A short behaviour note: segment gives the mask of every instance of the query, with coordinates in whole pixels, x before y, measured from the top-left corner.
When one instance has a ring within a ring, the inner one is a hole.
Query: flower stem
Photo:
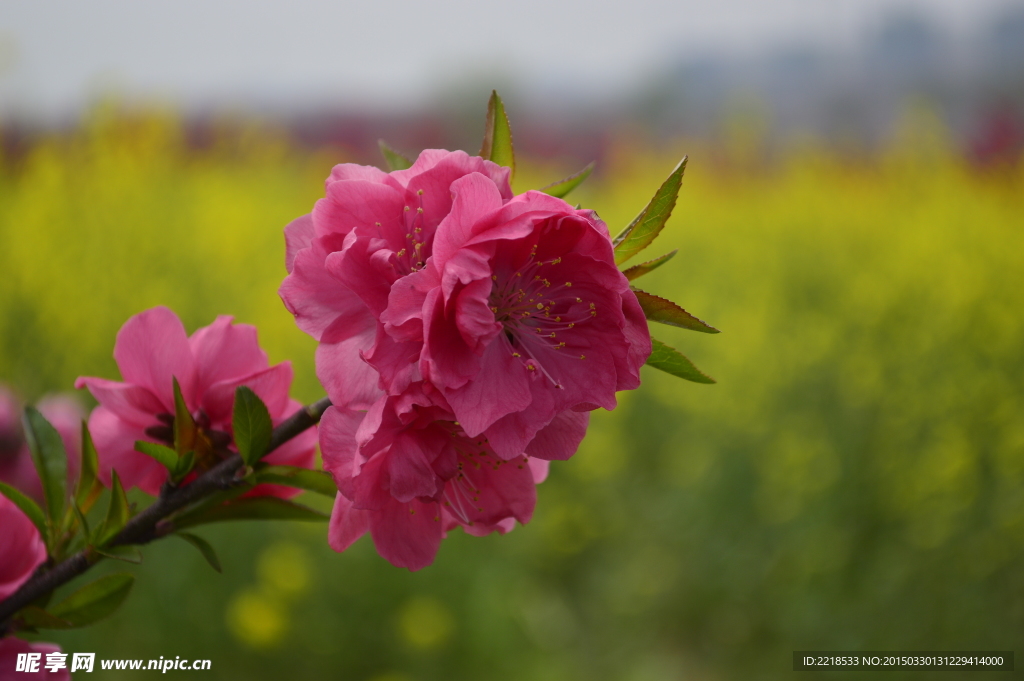
[[[158,524],[175,512],[214,493],[231,488],[241,482],[235,475],[244,465],[239,455],[234,454],[201,475],[189,484],[181,487],[165,486],[156,501],[127,522],[123,528],[106,546],[145,544],[164,535],[157,531]],[[11,619],[14,614],[87,570],[101,558],[87,547],[48,570],[36,573],[14,593],[0,603],[0,638],[11,632]],[[274,429],[268,453],[319,422],[322,415],[331,404],[326,397],[301,409]]]

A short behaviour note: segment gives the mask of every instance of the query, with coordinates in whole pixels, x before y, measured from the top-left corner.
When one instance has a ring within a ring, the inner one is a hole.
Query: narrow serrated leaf
[[[134,582],[134,577],[129,574],[112,574],[103,577],[83,587],[50,609],[50,615],[69,622],[71,626],[59,628],[76,628],[89,625],[113,613],[123,602],[129,593]]]
[[[95,496],[94,487],[98,481],[97,475],[98,471],[98,455],[86,423],[83,419],[81,427],[81,468],[75,490],[74,499],[80,510],[86,512]]]
[[[35,501],[17,489],[5,483],[0,482],[0,492],[18,507],[29,519],[36,527],[39,532],[41,537],[45,539],[48,533],[45,513]]]
[[[32,605],[21,610],[16,613],[15,618],[28,627],[35,629],[67,629],[73,627],[72,623],[62,618],[58,617],[38,606]]]
[[[192,533],[180,532],[176,532],[175,535],[186,541],[198,549],[204,558],[213,569],[219,573],[223,572],[221,564],[217,555],[213,547],[204,539]]]
[[[653,271],[673,258],[678,252],[678,250],[674,250],[669,253],[649,261],[628,268],[622,272],[630,282]]]
[[[50,529],[48,545],[53,546],[53,542],[63,520],[67,491],[67,455],[60,435],[38,410],[31,406],[26,406],[23,422],[27,442],[40,480],[42,485],[46,515]]]
[[[109,547],[100,549],[98,548],[92,548],[98,554],[113,559],[134,564],[141,564],[143,560],[141,552],[137,547],[124,545]]]
[[[540,191],[558,198],[563,198],[587,179],[595,167],[595,163],[592,162],[580,171],[563,179],[542,187]]]
[[[661,323],[700,332],[714,334],[720,331],[692,315],[675,303],[633,287],[631,287],[647,319]]]
[[[329,515],[302,505],[275,497],[249,497],[235,500],[207,509],[200,514],[185,517],[174,521],[175,527],[180,529],[208,523],[237,520],[284,520],[307,521],[329,521]]]
[[[334,498],[338,491],[334,481],[330,474],[324,472],[290,466],[271,466],[257,471],[255,480],[259,483],[279,484],[315,492]]]
[[[174,450],[180,456],[195,449],[196,431],[196,425],[183,397],[177,378],[172,377],[175,407],[174,432]]]
[[[164,445],[143,441],[135,441],[134,446],[134,450],[149,456],[158,462],[173,473],[178,463],[179,459],[177,452],[173,449]]]
[[[511,168],[510,179],[515,174],[515,164],[512,134],[508,118],[502,101],[496,91],[492,91],[488,104],[485,126],[485,134],[480,156],[493,162]]]
[[[256,393],[246,386],[240,386],[236,389],[234,404],[232,422],[236,446],[245,464],[254,465],[267,452],[272,437],[273,425],[266,406]]]
[[[658,236],[674,209],[687,163],[687,159],[685,155],[648,204],[637,216],[613,241],[615,248],[615,263],[620,265],[647,247]]]
[[[128,502],[122,485],[116,471],[112,469],[111,474],[112,481],[110,491],[110,497],[106,516],[101,527],[98,532],[95,543],[98,546],[103,546],[123,528],[130,518],[130,512]]]
[[[390,171],[404,170],[412,166],[412,161],[395,150],[382,139],[378,139],[378,145],[380,150]]]
[[[647,359],[646,364],[681,378],[698,383],[711,384],[717,383],[714,379],[702,373],[690,360],[673,348],[657,340],[652,338],[653,350],[651,356]]]

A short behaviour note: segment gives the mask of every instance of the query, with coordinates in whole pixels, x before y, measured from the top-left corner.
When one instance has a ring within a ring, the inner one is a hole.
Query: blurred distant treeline
[[[365,538],[343,556],[329,550],[322,525],[216,526],[199,531],[219,550],[226,572],[217,576],[186,544],[170,539],[145,548],[143,565],[106,567],[136,571],[141,579],[124,610],[95,628],[46,635],[70,652],[96,652],[104,658],[211,658],[210,679],[498,680],[651,681],[790,678],[793,649],[925,650],[1017,649],[1024,636],[1024,174],[1019,164],[977,165],[932,108],[911,106],[884,146],[851,157],[823,142],[768,149],[741,128],[717,141],[672,138],[650,145],[653,133],[627,124],[604,136],[600,173],[570,198],[598,211],[615,232],[636,214],[684,151],[691,159],[675,214],[651,254],[678,248],[677,258],[639,283],[724,330],[716,337],[659,327],[656,334],[690,356],[719,383],[695,386],[645,368],[641,390],[622,396],[619,410],[594,414],[590,435],[572,461],[554,464],[531,523],[503,537],[450,536],[433,566],[413,575],[378,558]],[[172,306],[190,331],[224,313],[256,325],[273,361],[292,360],[299,400],[321,396],[313,371],[313,343],[297,329],[275,294],[284,272],[282,227],[314,205],[333,162],[363,159],[357,144],[308,145],[281,126],[233,121],[192,128],[170,113],[123,111],[109,104],[66,132],[25,135],[0,158],[0,377],[28,399],[70,387],[77,374],[118,377],[111,353],[115,332],[128,316],[155,304]],[[575,154],[535,155],[529,125],[516,127],[521,165],[515,185],[519,192],[575,171]],[[395,143],[414,153],[416,128]]]

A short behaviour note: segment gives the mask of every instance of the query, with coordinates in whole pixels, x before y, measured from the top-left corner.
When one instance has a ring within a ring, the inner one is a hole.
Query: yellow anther
[[[513,352],[512,356],[515,358],[517,358],[521,357],[521,354],[517,352]]]
[[[572,287],[572,282],[568,281],[566,283],[565,281],[565,286],[568,287]]]
[[[536,306],[537,309],[543,309],[544,307],[543,303],[537,303]]]
[[[422,214],[424,211],[425,210],[421,207],[420,207],[418,208],[417,209],[417,213]]]
[[[406,251],[405,247],[395,254],[399,257],[401,257],[405,256],[406,252]]]
[[[414,230],[415,233],[418,234],[422,232],[422,228],[417,227]]]
[[[585,360],[586,358],[586,356],[581,354],[580,357],[581,360]]]
[[[571,322],[569,323],[568,324],[568,328],[573,328],[575,325],[575,323]]]
[[[408,211],[410,210],[410,206],[405,206],[404,209],[404,211]]]
[[[582,302],[582,299],[578,297],[576,299],[577,304],[578,303]]]
[[[424,190],[422,189],[420,189],[417,191],[417,195],[421,196],[424,194]]]

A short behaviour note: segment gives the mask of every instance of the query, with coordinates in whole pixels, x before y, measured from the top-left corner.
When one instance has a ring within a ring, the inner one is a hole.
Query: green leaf
[[[412,161],[389,146],[383,139],[378,139],[378,145],[380,150],[390,171],[404,170],[412,166]]]
[[[83,536],[88,538],[91,533],[89,525],[87,520],[77,501],[78,500],[72,500],[72,509],[78,521],[80,530]]]
[[[192,416],[188,409],[182,394],[178,380],[172,377],[175,406],[174,435],[174,449],[178,456],[182,456],[189,451],[194,450],[197,431],[196,425]]]
[[[289,486],[319,493],[334,499],[338,491],[333,479],[328,473],[290,466],[270,466],[257,471],[256,480],[260,483],[269,483]]]
[[[687,329],[711,334],[720,333],[720,331],[695,317],[673,302],[638,289],[631,287],[636,296],[647,319],[661,323]]]
[[[88,510],[95,496],[94,488],[99,484],[97,476],[98,468],[98,455],[86,423],[83,419],[81,429],[81,469],[75,490],[74,500],[80,509]]]
[[[512,134],[508,118],[502,101],[496,91],[492,91],[488,104],[485,126],[485,134],[480,156],[493,162],[511,168],[510,179],[515,174],[515,164]]]
[[[0,492],[17,506],[29,519],[36,527],[39,532],[41,537],[47,537],[47,527],[45,514],[35,501],[15,488],[5,483],[0,482]]]
[[[195,462],[195,451],[190,451],[178,459],[175,466],[171,471],[171,478],[174,483],[180,482],[192,469]]]
[[[112,479],[110,499],[105,519],[96,537],[96,546],[102,546],[115,536],[127,523],[130,517],[129,505],[123,488],[116,471],[112,469],[111,474]]]
[[[182,529],[193,526],[215,522],[238,520],[285,520],[308,521],[329,521],[329,515],[305,506],[274,497],[265,496],[243,498],[212,507],[199,514],[186,516],[174,522],[176,528]]]
[[[141,552],[136,546],[119,545],[100,549],[93,547],[93,551],[108,558],[119,560],[134,564],[141,564],[143,559]]]
[[[81,588],[66,599],[50,609],[50,614],[68,622],[70,626],[54,628],[77,628],[89,625],[112,614],[123,602],[129,593],[134,582],[134,577],[129,574],[112,574],[103,577]]]
[[[32,457],[43,488],[44,501],[50,530],[49,536],[51,545],[63,519],[66,497],[67,457],[61,437],[54,427],[33,406],[26,406],[24,413],[24,429]]]
[[[651,356],[647,359],[646,364],[678,377],[694,382],[708,384],[717,383],[714,379],[702,373],[690,360],[673,348],[657,340],[652,338],[653,350]]]
[[[540,191],[558,198],[563,198],[587,179],[595,167],[595,163],[593,161],[580,171],[563,179],[542,187]]]
[[[678,252],[678,250],[674,250],[658,258],[631,267],[623,271],[623,273],[629,281],[634,280],[653,271],[673,258]]]
[[[244,462],[251,466],[257,462],[268,450],[272,436],[273,426],[268,410],[262,400],[248,386],[239,386],[236,390],[234,404],[232,422],[236,446]]]
[[[65,619],[58,617],[35,605],[32,605],[22,609],[14,617],[19,620],[26,626],[35,629],[63,629],[72,628],[72,623]]]
[[[178,532],[175,535],[186,541],[198,549],[210,566],[219,573],[223,572],[221,564],[217,555],[213,547],[204,539],[192,533]]]
[[[620,265],[644,249],[657,237],[674,209],[688,158],[684,157],[661,186],[649,203],[636,217],[614,240],[616,265]]]
[[[177,452],[173,449],[164,445],[143,441],[135,441],[134,446],[134,450],[149,456],[154,459],[170,471],[174,471],[178,463],[179,459]]]

